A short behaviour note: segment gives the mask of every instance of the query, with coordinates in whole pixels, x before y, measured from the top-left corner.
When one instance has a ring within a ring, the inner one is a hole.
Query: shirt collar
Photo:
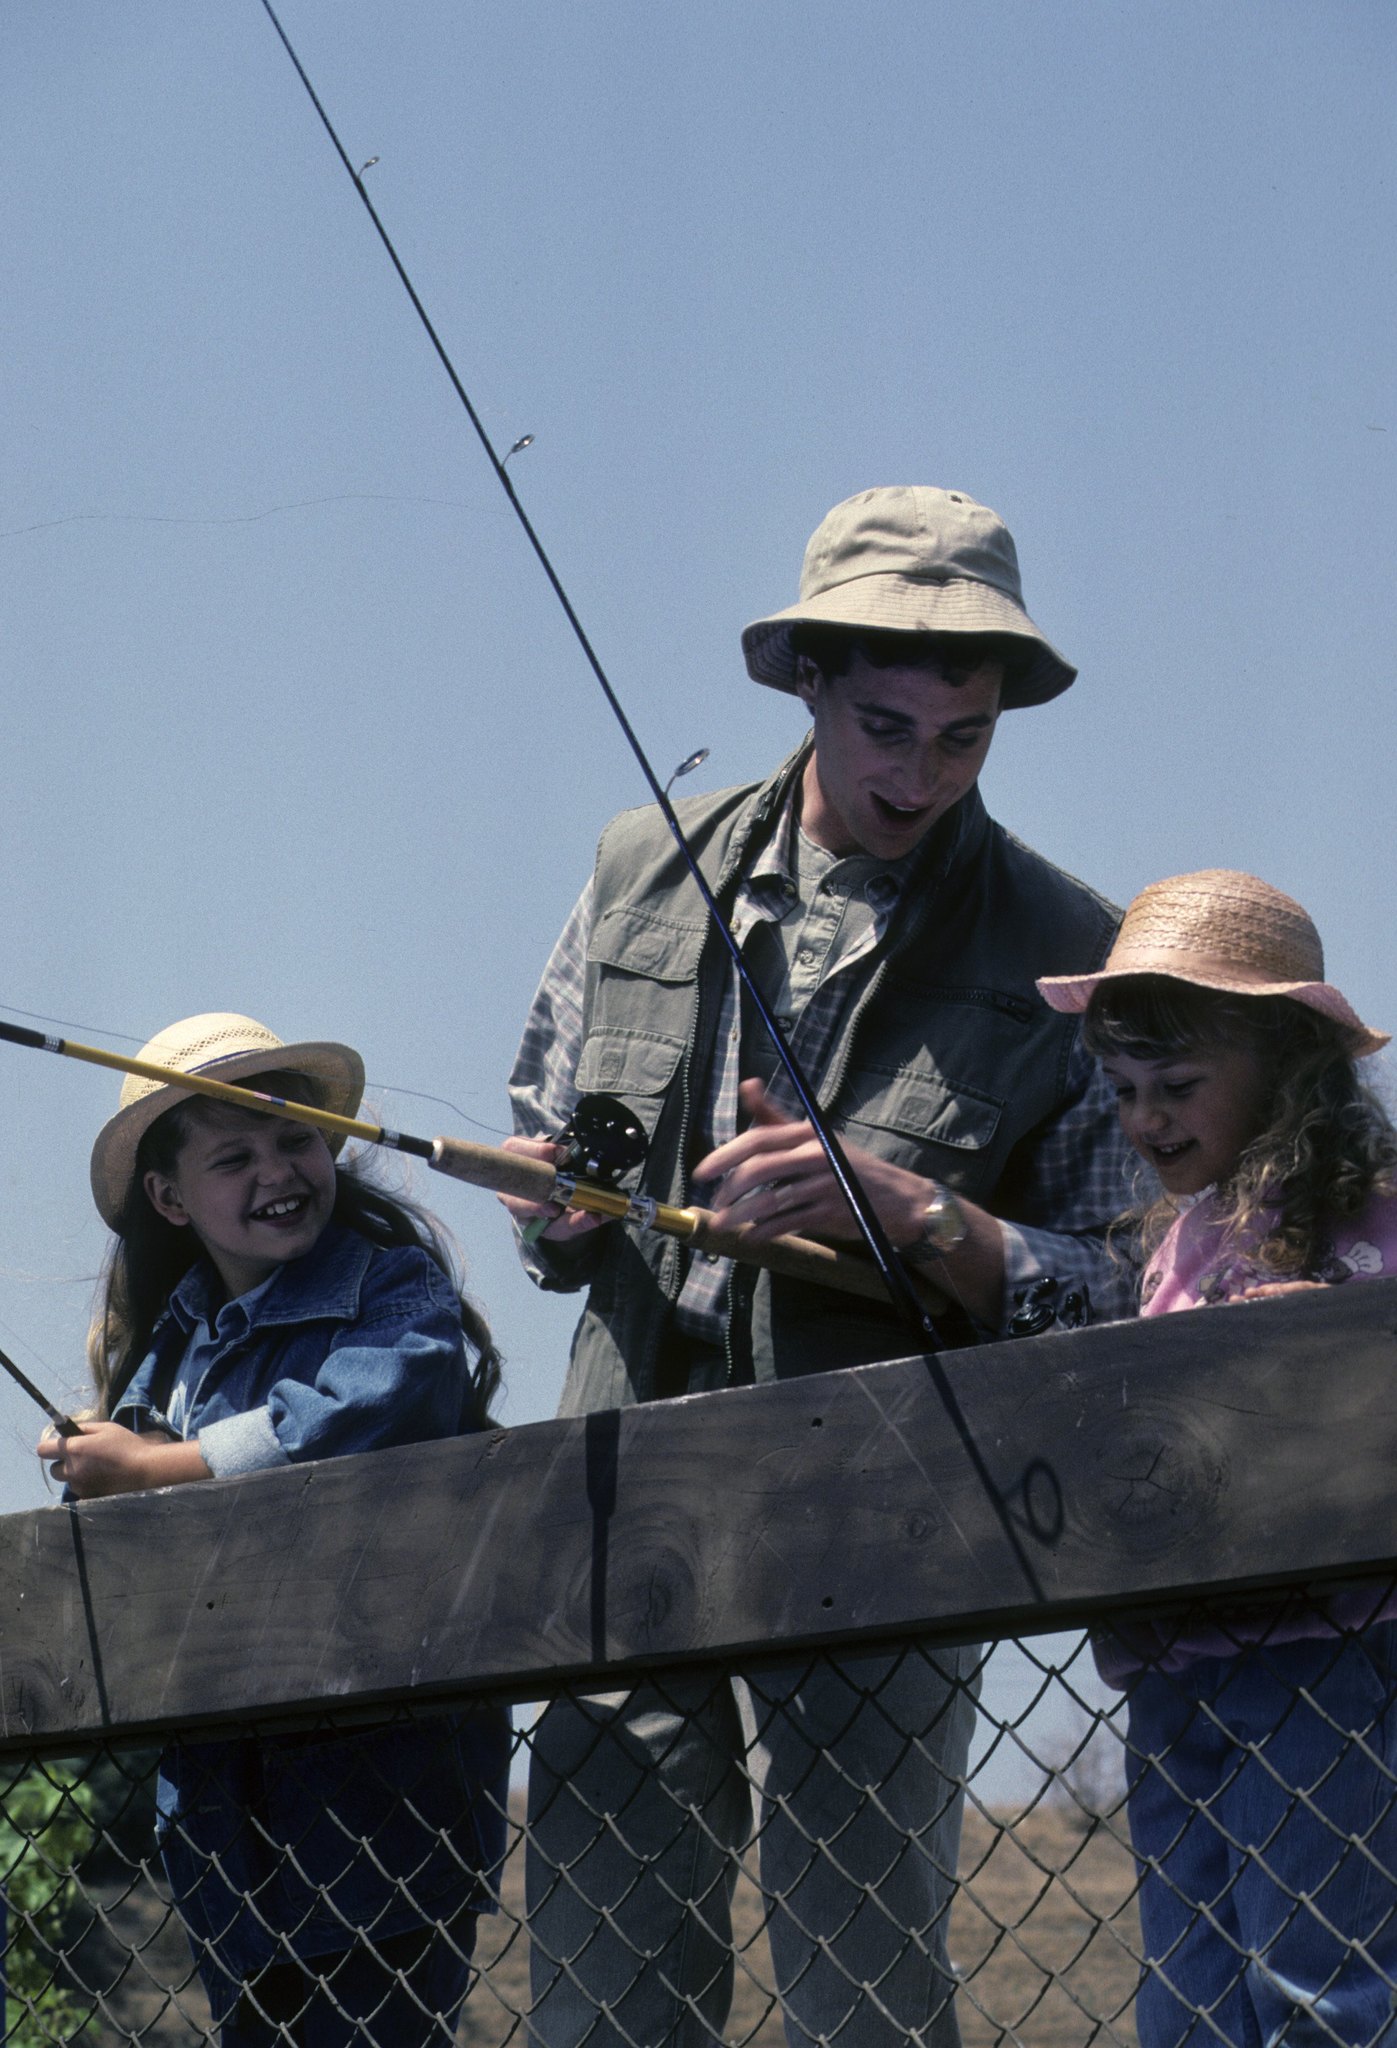
[[[930,831],[916,848],[896,861],[891,861],[871,877],[866,888],[867,899],[877,915],[888,916],[910,885],[921,887],[940,881],[976,839],[988,820],[976,784]],[[755,886],[773,888],[789,901],[796,892],[795,834],[797,830],[799,776],[790,780],[773,830],[760,846],[748,870],[746,881]]]
[[[256,1325],[279,1324],[317,1319],[349,1320],[357,1315],[362,1281],[374,1251],[368,1240],[345,1226],[331,1222],[308,1254],[276,1269],[263,1283],[233,1301],[216,1305],[219,1286],[213,1264],[203,1255],[185,1274],[170,1297],[169,1310],[187,1333],[204,1323],[212,1331],[221,1323],[220,1335]]]

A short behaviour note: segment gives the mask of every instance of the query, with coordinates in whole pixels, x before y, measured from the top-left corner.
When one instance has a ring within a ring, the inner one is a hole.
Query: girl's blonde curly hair
[[[1188,1057],[1218,1046],[1256,1051],[1270,1080],[1264,1122],[1216,1193],[1227,1240],[1246,1247],[1247,1256],[1276,1277],[1316,1276],[1325,1265],[1333,1221],[1355,1217],[1373,1196],[1397,1193],[1397,1130],[1380,1098],[1360,1077],[1341,1025],[1289,997],[1225,993],[1170,977],[1146,974],[1104,980],[1093,991],[1084,1019],[1084,1043],[1100,1059],[1119,1054],[1142,1060]],[[1142,1260],[1147,1260],[1180,1211],[1168,1195],[1139,1204],[1118,1226],[1131,1232]]]

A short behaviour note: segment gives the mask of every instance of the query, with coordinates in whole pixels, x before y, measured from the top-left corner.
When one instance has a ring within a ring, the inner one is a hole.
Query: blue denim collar
[[[220,1310],[216,1303],[220,1287],[211,1261],[202,1256],[181,1280],[170,1298],[169,1312],[187,1333],[204,1321],[212,1329],[222,1312],[243,1310],[245,1328],[319,1320],[352,1321],[358,1316],[363,1280],[373,1256],[373,1245],[357,1232],[332,1221],[308,1254],[283,1266],[262,1285]]]

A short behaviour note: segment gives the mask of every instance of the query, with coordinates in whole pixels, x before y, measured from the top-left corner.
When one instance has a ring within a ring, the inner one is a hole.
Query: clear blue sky
[[[1394,746],[1394,44],[1391,0],[1122,1],[712,0],[702,8],[553,0],[282,0],[282,17],[371,191],[498,444],[536,435],[512,473],[661,772],[700,743],[713,751],[697,787],[761,775],[800,733],[799,708],[747,682],[737,648],[743,623],[792,599],[805,538],[830,503],[872,482],[939,481],[993,503],[1017,534],[1030,608],[1082,672],[1066,700],[1006,719],[984,780],[991,809],[1035,846],[1122,900],[1154,876],[1209,864],[1248,866],[1301,897],[1319,919],[1335,976],[1374,1023],[1397,1023],[1388,895]],[[194,1010],[245,1009],[287,1036],[343,1036],[363,1049],[385,1119],[427,1133],[500,1131],[504,1079],[531,990],[606,817],[645,792],[368,224],[257,0],[7,0],[0,22],[6,201],[0,532],[7,743],[0,757],[0,1014],[42,1013],[119,1048]],[[0,1182],[0,1341],[59,1394],[74,1398],[102,1232],[86,1191],[87,1150],[117,1091],[112,1077],[0,1047],[7,1161]],[[493,1200],[429,1176],[419,1185],[460,1237],[510,1358],[509,1420],[550,1413],[574,1311],[527,1289]],[[0,1387],[0,1507],[40,1501],[29,1404]]]

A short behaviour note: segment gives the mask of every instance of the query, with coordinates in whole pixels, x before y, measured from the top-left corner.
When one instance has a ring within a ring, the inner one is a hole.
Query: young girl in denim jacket
[[[334,1162],[336,1146],[309,1126],[130,1077],[92,1153],[92,1184],[98,1208],[115,1233],[89,1347],[101,1416],[67,1441],[47,1435],[39,1451],[77,1499],[252,1472],[298,1462],[456,1435],[483,1427],[500,1368],[487,1326],[455,1286],[442,1242],[428,1220]],[[161,1759],[156,1805],[162,1857],[225,2048],[269,2048],[273,2041],[325,2048],[372,2041],[385,2048],[450,2044],[469,1981],[477,1912],[491,1909],[491,1878],[503,1855],[509,1722],[502,1710],[487,1708],[352,1731],[171,1744]],[[183,1020],[144,1047],[142,1058],[352,1115],[364,1086],[359,1055],[336,1043],[286,1045],[248,1018],[216,1014]]]
[[[1094,1642],[1103,1677],[1128,1691],[1128,1816],[1140,1870],[1140,1912],[1148,1968],[1136,2004],[1141,2048],[1224,2042],[1249,2047],[1391,2043],[1397,2034],[1397,1601],[1391,1583],[1367,1583],[1309,1601],[1275,1596],[1170,1628],[1124,1619]],[[1397,1132],[1354,1064],[1386,1043],[1325,979],[1320,937],[1302,907],[1250,875],[1210,870],[1154,884],[1132,902],[1103,971],[1038,984],[1055,1009],[1085,1013],[1085,1037],[1116,1089],[1124,1134],[1156,1174],[1164,1192],[1142,1215],[1142,1316],[1397,1273]]]

